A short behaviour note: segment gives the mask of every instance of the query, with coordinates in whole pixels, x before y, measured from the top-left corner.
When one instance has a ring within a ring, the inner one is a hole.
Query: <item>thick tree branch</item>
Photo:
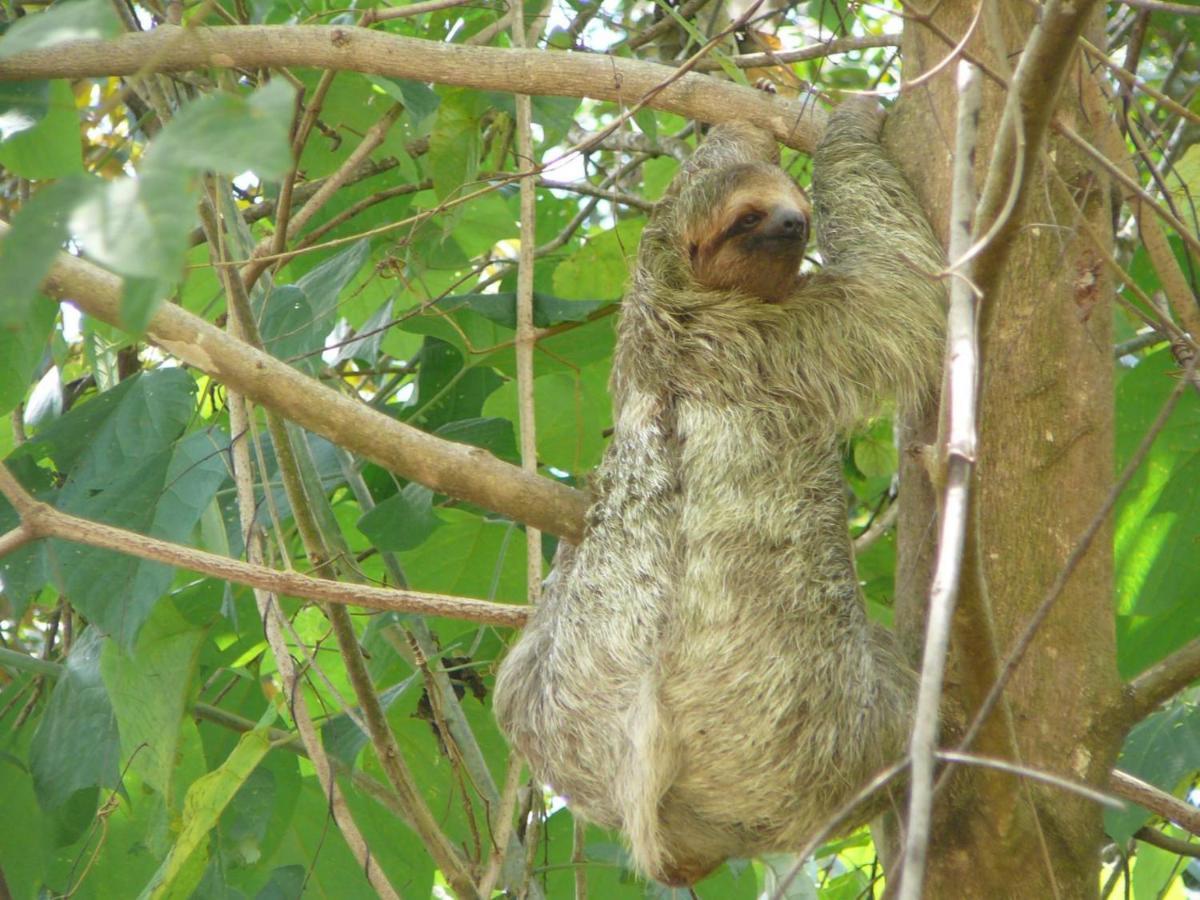
[[[176,357],[300,425],[399,474],[454,497],[474,503],[571,540],[580,540],[588,500],[582,492],[525,472],[481,449],[440,439],[386,416],[317,382],[283,362],[233,339],[207,322],[172,304],[162,305],[147,328],[148,338]],[[121,280],[98,266],[61,253],[43,287],[50,296],[73,303],[86,313],[119,328]],[[0,222],[0,239],[8,232],[8,226]]]
[[[123,35],[111,40],[74,41],[16,54],[0,61],[0,80],[99,77],[213,68],[316,67],[514,93],[592,98],[632,105],[653,94],[647,106],[711,123],[745,121],[771,131],[781,142],[801,151],[812,150],[823,128],[824,115],[814,104],[794,102],[696,73],[680,74],[671,67],[604,55],[455,45],[344,26],[235,26],[215,28],[158,27],[152,31]]]
[[[361,585],[347,585],[274,569],[211,553],[68,514],[33,499],[17,482],[4,466],[0,463],[0,491],[21,516],[20,532],[31,539],[54,537],[187,569],[213,577],[285,595],[379,610],[442,616],[510,627],[521,627],[527,617],[526,607],[472,599]]]

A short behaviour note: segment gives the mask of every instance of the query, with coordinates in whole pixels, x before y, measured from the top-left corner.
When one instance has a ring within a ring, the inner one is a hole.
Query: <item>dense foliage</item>
[[[514,96],[344,72],[299,69],[0,83],[0,218],[12,224],[0,247],[0,457],[25,488],[60,511],[229,557],[246,555],[232,468],[231,437],[250,444],[256,520],[272,568],[311,570],[273,447],[285,433],[327,553],[321,572],[337,579],[513,603],[526,600],[525,543],[521,524],[398,477],[310,432],[270,430],[260,409],[243,432],[230,421],[226,386],[144,338],[158,304],[169,303],[223,326],[232,315],[216,266],[274,253],[252,278],[247,298],[265,350],[339,392],[425,431],[520,462],[515,326],[519,214]],[[279,595],[298,683],[285,683],[249,587],[94,546],[55,539],[24,544],[0,559],[0,896],[369,896],[373,890],[345,840],[295,726],[295,704],[306,704],[373,861],[402,896],[443,896],[453,889],[413,828],[368,736],[352,677],[322,604]],[[532,130],[541,171],[536,208],[534,397],[540,474],[579,487],[602,454],[611,420],[607,390],[617,303],[646,215],[695,140],[695,123],[668,113],[573,98],[534,97]],[[510,632],[461,620],[352,610],[356,642],[407,769],[446,839],[473,871],[488,868],[508,752],[489,714],[490,683]],[[1200,634],[1200,400],[1187,392],[1114,510],[1117,570],[1113,604],[1122,675],[1135,676]],[[1108,31],[1118,64],[1137,34],[1137,74],[1189,114],[1134,88],[1114,104],[1147,188],[1196,233],[1193,193],[1200,183],[1200,20],[1113,7]],[[859,38],[858,50],[771,68],[782,87],[895,91],[902,8],[814,0],[752,13],[752,24],[708,48],[728,78],[747,79],[736,53]],[[171,21],[190,25],[350,23],[391,6],[221,0],[192,4],[71,0],[47,5],[6,3],[0,58],[74,37],[110,36]],[[663,3],[528,3],[529,37],[549,53],[571,48],[651,59],[685,58],[738,15],[717,2]],[[497,886],[567,897],[583,871],[593,897],[666,892],[635,880],[617,836],[589,827],[576,835],[568,808],[535,786],[517,793],[517,834],[527,851],[500,874]],[[890,619],[894,549],[889,523],[896,463],[892,421],[882,418],[846,448],[854,533],[871,531],[857,562],[873,616]],[[1179,376],[1176,358],[1128,307],[1117,306],[1118,465],[1131,457]],[[1200,718],[1187,695],[1135,729],[1121,767],[1183,797],[1200,769]],[[1195,881],[1183,857],[1130,839],[1152,817],[1133,807],[1106,820],[1115,849],[1109,871],[1137,897],[1175,896]],[[435,41],[510,45],[505,4],[481,1],[374,22],[373,29]],[[38,288],[62,248],[122,277],[121,327],[46,299]],[[795,897],[869,896],[879,869],[865,831],[825,847],[789,889]],[[732,862],[697,889],[703,897],[753,897],[773,882],[775,861]],[[1121,291],[1132,306],[1161,289],[1127,210],[1120,211],[1118,257],[1136,284]],[[1195,292],[1197,258],[1177,235],[1171,243]],[[18,525],[17,511],[0,498],[0,536]],[[804,182],[808,158],[786,151],[784,163]],[[617,123],[598,146],[577,150],[587,134]],[[342,184],[330,197],[317,190],[331,176]],[[544,537],[547,570],[555,539]]]

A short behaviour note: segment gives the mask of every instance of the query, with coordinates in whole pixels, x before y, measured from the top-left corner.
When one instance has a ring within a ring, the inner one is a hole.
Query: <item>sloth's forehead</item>
[[[810,205],[807,196],[784,171],[773,165],[762,163],[755,163],[728,167],[705,175],[694,180],[684,192],[683,203],[697,213],[706,212],[710,215],[719,215],[733,206],[757,205],[772,206],[782,203],[790,203],[807,211]]]

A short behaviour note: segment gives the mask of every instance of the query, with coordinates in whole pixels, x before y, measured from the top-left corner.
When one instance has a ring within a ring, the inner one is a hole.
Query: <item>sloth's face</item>
[[[768,302],[776,302],[788,296],[795,286],[809,235],[811,208],[807,197],[780,169],[756,167],[747,171],[722,192],[722,199],[710,209],[706,222],[692,234],[686,235],[694,278],[702,286],[724,290],[740,290]]]

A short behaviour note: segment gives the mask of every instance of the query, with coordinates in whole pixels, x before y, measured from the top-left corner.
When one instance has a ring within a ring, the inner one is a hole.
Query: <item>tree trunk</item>
[[[1110,277],[1103,260],[1111,251],[1112,224],[1109,187],[1092,162],[1051,133],[1048,137],[998,293],[981,299],[980,433],[965,564],[948,673],[947,696],[969,722],[1080,539],[1105,502],[1114,480]],[[969,751],[1102,787],[1119,749],[1120,735],[1099,725],[1100,713],[1118,693],[1111,585],[1111,532],[1105,525],[1083,556],[1027,651],[997,708]],[[924,891],[929,898],[1083,898],[1097,894],[1102,815],[1097,805],[1065,790],[971,766],[938,798]],[[955,63],[905,93],[887,132],[888,145],[913,182],[940,235],[946,236],[957,95]],[[896,615],[903,640],[918,660],[936,533],[936,505],[920,460],[905,453]],[[1007,81],[1035,23],[1033,11],[1020,4],[987,4],[967,51]],[[943,62],[954,44],[967,32],[976,2],[943,0],[929,26],[908,20],[903,39],[905,83]],[[1090,140],[1104,133],[1108,111],[1085,64],[1072,60],[1057,115]],[[983,183],[1007,93],[987,76],[975,179]],[[906,443],[930,443],[934,414],[906,437]],[[1088,38],[1103,47],[1103,19],[1096,15]]]

